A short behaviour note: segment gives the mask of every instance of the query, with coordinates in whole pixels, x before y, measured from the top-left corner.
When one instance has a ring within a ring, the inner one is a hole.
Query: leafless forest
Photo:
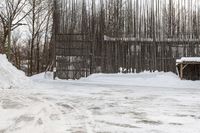
[[[117,72],[120,67],[126,68],[126,71],[134,71],[129,69],[135,69],[139,71],[146,70],[167,70],[175,71],[171,62],[175,60],[175,58],[183,56],[199,56],[200,16],[200,0],[111,0],[56,0],[52,1],[38,0],[5,0],[0,7],[0,33],[1,37],[0,42],[0,49],[1,53],[6,53],[10,59],[18,68],[26,70],[27,74],[30,75],[44,71],[55,62],[53,53],[64,53],[59,51],[55,51],[55,43],[59,40],[58,47],[65,46],[65,54],[70,53],[66,48],[66,42],[69,42],[68,35],[75,35],[77,39],[79,34],[83,36],[81,40],[90,44],[85,47],[89,50],[88,56],[94,56],[90,60],[90,64],[89,68],[96,66],[101,66],[101,72]],[[23,27],[28,27],[27,37],[21,41],[21,36],[15,32]],[[76,56],[84,56],[77,54],[81,51],[76,50],[71,53],[77,53]],[[98,71],[96,68],[91,71]],[[87,66],[87,62],[83,65]],[[8,32],[11,31],[12,35]]]
[[[57,8],[60,8],[56,15],[61,18],[58,20],[63,20],[59,24],[60,29],[59,30],[60,33],[79,33],[83,32],[89,34],[102,34],[109,37],[120,38],[125,38],[129,37],[143,39],[149,39],[162,40],[173,39],[198,39],[199,37],[200,9],[200,2],[196,0],[138,0],[65,0],[61,1],[57,1]]]

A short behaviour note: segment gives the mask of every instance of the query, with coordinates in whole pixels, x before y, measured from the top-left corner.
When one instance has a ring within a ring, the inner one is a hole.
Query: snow
[[[200,57],[182,57],[181,59],[177,59],[176,61],[177,63],[188,62],[200,62]]]
[[[24,72],[17,70],[17,68],[16,68],[9,62],[8,61],[5,55],[1,55],[0,53],[0,89],[17,88],[21,88],[26,87],[29,83],[30,85],[30,83],[29,79],[25,76]]]
[[[12,88],[20,88],[18,89],[0,89],[0,133],[70,133],[74,132],[87,133],[97,133],[101,132],[112,133],[181,133],[200,133],[200,96],[200,81],[181,81],[176,75],[172,73],[157,72],[153,73],[147,72],[136,74],[95,74],[77,81],[51,80],[51,73],[48,72],[45,79],[45,73],[39,74],[27,79],[24,74],[12,66],[5,58],[5,56],[0,56],[0,62],[5,62],[0,64],[1,71],[0,80],[4,80],[8,85],[15,81]],[[18,81],[24,84],[30,84],[30,86],[26,88],[18,86]],[[7,76],[2,75],[3,71]],[[3,88],[2,84],[0,84],[0,88]],[[8,64],[8,67],[3,66]],[[20,80],[24,78],[26,80]]]
[[[179,88],[192,88],[190,87],[198,88],[200,84],[199,84],[200,82],[196,81],[186,81],[188,80],[183,81],[175,74],[171,72],[153,72],[155,73],[147,72],[141,72],[143,73],[124,74],[94,74],[85,79],[84,78],[79,81],[83,82],[87,82],[91,84],[94,83],[110,84],[121,85],[137,86],[150,87],[160,87]]]
[[[48,72],[42,72],[44,73],[37,74],[31,77],[32,79],[39,80],[45,79],[48,80],[53,80],[53,72],[52,72],[46,71]]]

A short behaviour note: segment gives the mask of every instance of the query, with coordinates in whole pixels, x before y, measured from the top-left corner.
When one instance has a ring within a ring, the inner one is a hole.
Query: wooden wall
[[[120,40],[118,41],[104,41],[102,45],[102,51],[101,55],[95,55],[94,54],[94,58],[97,56],[97,57],[101,56],[101,58],[95,58],[93,63],[97,65],[95,67],[101,68],[101,72],[108,73],[116,73],[120,71],[120,68],[123,68],[123,72],[126,73],[134,72],[151,71],[157,71],[155,70],[169,72],[169,71],[177,73],[176,72],[176,59],[178,59],[182,57],[193,57],[200,56],[200,42],[196,41],[124,41]]]
[[[121,68],[124,73],[130,73],[148,71],[157,71],[172,72],[176,73],[176,59],[183,57],[195,57],[200,56],[200,42],[195,40],[181,41],[141,41],[113,40],[106,40],[98,42],[91,41],[88,37],[81,35],[77,35],[56,35],[56,60],[57,74],[59,78],[66,79],[78,79],[82,77],[85,77],[93,73],[119,73]]]

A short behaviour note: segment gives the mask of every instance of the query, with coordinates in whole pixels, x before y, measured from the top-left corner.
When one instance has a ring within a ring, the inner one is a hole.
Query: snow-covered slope
[[[80,133],[95,133],[99,132],[114,133],[196,133],[200,133],[200,96],[200,81],[183,81],[178,78],[178,76],[172,73],[157,72],[153,73],[146,72],[137,74],[94,74],[86,78],[74,81],[70,80],[49,80],[53,77],[51,73],[44,74],[44,73],[27,78],[24,73],[18,70],[10,63],[8,61],[4,55],[0,55],[0,129],[0,133],[69,133],[73,132]],[[21,88],[19,89],[1,89],[2,88]],[[25,89],[30,87],[33,89]],[[26,87],[25,85],[30,85]]]
[[[65,83],[82,84],[88,84],[95,85],[93,84],[100,85],[106,85],[133,86],[153,87],[176,88],[198,88],[200,85],[200,81],[182,80],[175,74],[171,72],[150,72],[146,71],[146,72],[137,73],[121,74],[123,73],[113,74],[104,74],[100,73],[98,74],[93,74],[86,78],[82,78],[79,80],[58,80],[52,81],[53,77],[53,73],[50,72],[38,74],[31,77],[31,79],[37,82],[49,83],[50,82],[54,84],[58,84],[62,83],[67,84]]]
[[[30,82],[30,80],[25,76],[24,72],[23,72],[19,70],[15,67],[7,60],[6,55],[4,55],[0,54],[0,89],[4,89],[19,88],[23,88],[29,86]]]
[[[95,83],[107,84],[120,85],[140,86],[159,87],[181,88],[198,88],[200,85],[200,81],[196,81],[182,80],[175,74],[171,72],[165,73],[167,72],[153,72],[155,73],[147,72],[143,72],[141,73],[123,74],[94,74],[90,76],[87,78],[82,78],[81,80],[82,82]]]
[[[43,79],[48,80],[53,80],[53,72],[48,72],[50,71],[46,72],[45,72],[38,74],[32,76],[31,79],[36,80],[45,80]]]

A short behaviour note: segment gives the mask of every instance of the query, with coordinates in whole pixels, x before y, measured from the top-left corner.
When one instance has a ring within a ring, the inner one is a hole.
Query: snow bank
[[[25,75],[25,73],[19,70],[15,67],[7,60],[6,55],[1,55],[0,53],[0,89],[6,89],[17,88],[21,88],[28,87],[30,85],[30,81],[29,80]]]
[[[148,72],[144,72],[142,73],[124,74],[94,74],[86,78],[81,79],[82,82],[99,83],[104,84],[123,85],[140,86],[159,87],[181,88],[199,88],[200,86],[200,81],[192,81],[180,80],[178,76],[175,74],[171,72],[166,73],[164,72],[156,72],[152,73]]]
[[[53,73],[51,72],[46,72],[48,73],[43,73],[32,76],[31,79],[34,81],[42,83],[46,83],[61,84],[59,83],[70,85],[71,83],[76,84],[80,84],[84,83],[94,85],[107,85],[132,86],[155,87],[184,88],[200,88],[200,81],[196,81],[182,80],[175,74],[171,72],[152,72],[154,73],[148,72],[137,73],[125,74],[120,73],[118,74],[101,74],[103,73],[97,74],[93,74],[86,78],[82,78],[79,80],[52,80],[53,78]]]
[[[36,80],[45,80],[43,79],[48,80],[53,80],[53,72],[42,72],[44,73],[37,74],[32,76],[31,79]]]

